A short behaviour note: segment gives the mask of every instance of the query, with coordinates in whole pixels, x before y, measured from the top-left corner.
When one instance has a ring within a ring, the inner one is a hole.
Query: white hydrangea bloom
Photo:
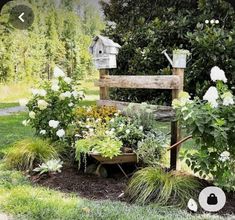
[[[39,132],[41,135],[45,135],[46,134],[46,130],[42,130]]]
[[[49,103],[48,103],[44,100],[38,100],[37,105],[38,103],[38,107],[40,110],[44,110],[48,107]]]
[[[211,72],[210,76],[212,81],[215,82],[219,80],[224,81],[222,82],[227,83],[227,79],[225,75],[225,72],[217,66],[213,67],[211,70]]]
[[[58,84],[52,84],[51,90],[56,92],[59,91],[60,88]]]
[[[51,120],[49,122],[49,126],[53,128],[57,128],[60,122],[59,121]]]
[[[225,162],[229,160],[230,158],[230,153],[227,151],[225,151],[221,153],[219,159],[221,162]]]
[[[56,134],[57,136],[61,138],[62,137],[65,135],[65,131],[62,129],[61,129],[57,131]]]
[[[223,105],[225,106],[234,105],[234,101],[233,94],[231,92],[227,92],[225,93],[221,96],[223,99]]]
[[[73,80],[69,77],[65,77],[64,80],[67,84],[70,84],[72,81]]]
[[[30,120],[26,120],[22,121],[22,123],[24,126],[28,126],[28,125],[30,122]]]
[[[218,106],[217,100],[219,97],[218,91],[217,88],[212,86],[212,88],[211,86],[203,97],[203,101],[204,100],[208,101],[211,105],[211,106],[215,108],[216,107]]]
[[[28,103],[29,102],[28,99],[20,99],[19,102],[20,106],[25,107]]]
[[[34,113],[36,112],[31,111],[29,112],[29,116],[31,119],[35,119],[36,114]]]
[[[62,70],[58,67],[56,66],[54,69],[54,77],[57,78],[61,77],[65,77],[65,73],[62,71],[64,70]]]
[[[47,92],[45,91],[47,90],[41,89],[39,90],[38,91],[38,95],[43,96],[43,97],[46,96]]]

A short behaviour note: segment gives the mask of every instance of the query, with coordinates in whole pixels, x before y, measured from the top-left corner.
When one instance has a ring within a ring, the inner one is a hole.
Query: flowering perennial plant
[[[54,75],[54,79],[50,82],[46,82],[42,85],[40,89],[32,89],[32,98],[28,101],[24,100],[20,100],[20,105],[28,107],[29,113],[28,118],[22,122],[25,126],[30,124],[34,128],[36,129],[36,134],[41,137],[48,138],[55,141],[64,138],[66,135],[66,130],[70,124],[74,121],[75,116],[74,109],[81,99],[85,98],[83,92],[77,90],[77,85],[73,82],[71,78],[67,77],[63,71],[59,68],[55,66]]]
[[[226,189],[235,191],[235,112],[234,97],[232,93],[226,85],[227,79],[223,70],[218,67],[213,67],[211,71],[211,80],[216,83],[216,86],[211,86],[203,97],[203,101],[196,97],[194,100],[190,100],[190,96],[185,92],[181,93],[179,99],[173,101],[173,108],[177,111],[177,116],[183,126],[186,126],[188,132],[192,134],[196,143],[195,152],[185,152],[186,161],[187,165],[191,167],[194,172],[205,178],[210,176],[216,184]]]

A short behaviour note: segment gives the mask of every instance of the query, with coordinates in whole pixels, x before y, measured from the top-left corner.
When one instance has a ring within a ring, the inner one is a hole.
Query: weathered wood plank
[[[109,99],[109,88],[106,86],[101,86],[100,89],[100,99]],[[109,70],[107,69],[101,69],[99,70],[100,76],[100,80],[101,80],[107,76],[108,76],[109,72]]]
[[[176,68],[173,69],[173,74],[176,76],[180,77],[180,84],[178,89],[172,91],[172,99],[177,99],[179,96],[179,94],[182,90],[183,92],[184,82],[184,69]],[[178,121],[173,121],[171,124],[171,145],[173,145],[180,141],[181,139],[181,130]],[[178,157],[179,155],[180,145],[178,145],[178,146],[172,149],[171,148],[170,157],[170,163],[171,169],[178,170],[180,169],[180,165]]]
[[[153,112],[156,118],[156,120],[163,121],[170,121],[174,119],[175,115],[175,113],[171,106],[167,106],[149,105],[148,104],[149,110],[150,108]],[[132,104],[134,107],[133,111],[138,111],[138,110],[141,106],[141,104],[139,103],[133,103],[117,101],[107,100],[98,100],[97,103],[98,106],[113,106],[122,111],[125,113],[125,108],[130,104]]]
[[[147,89],[179,89],[181,80],[179,76],[175,75],[161,76],[163,75],[153,76],[129,76],[125,75],[113,76],[106,75],[96,82],[95,83],[96,86],[100,87],[121,88],[126,88]]]

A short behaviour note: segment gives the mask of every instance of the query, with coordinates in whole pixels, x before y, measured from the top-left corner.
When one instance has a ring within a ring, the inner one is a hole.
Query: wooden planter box
[[[112,159],[104,157],[99,154],[93,153],[89,153],[89,155],[96,159],[98,161],[102,164],[116,164],[133,163],[137,163],[137,155],[134,153],[124,153],[120,155],[113,157]]]

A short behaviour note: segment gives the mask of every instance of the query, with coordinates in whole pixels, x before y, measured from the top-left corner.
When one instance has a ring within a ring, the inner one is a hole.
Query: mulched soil
[[[114,175],[108,178],[101,178],[97,176],[93,175],[85,174],[83,172],[79,171],[74,167],[68,167],[64,168],[62,172],[55,175],[49,177],[45,175],[38,178],[38,176],[32,176],[31,180],[36,184],[58,190],[67,193],[76,193],[78,196],[94,200],[103,200],[108,199],[112,201],[120,201],[127,202],[127,199],[125,197],[121,196],[125,190],[127,185],[128,181],[117,169]],[[231,214],[235,215],[235,193],[231,194],[227,194],[227,201],[225,206],[218,214],[222,215],[227,214]]]
[[[122,199],[118,197],[124,192],[127,184],[127,179],[121,174],[119,174],[110,178],[101,178],[95,175],[89,174],[85,174],[77,169],[75,168],[65,168],[62,172],[52,176],[48,178],[48,176],[43,176],[38,180],[36,182],[37,184],[68,193],[75,193],[79,196],[94,200],[101,200],[108,199],[113,201]],[[36,175],[31,179],[35,182]]]

